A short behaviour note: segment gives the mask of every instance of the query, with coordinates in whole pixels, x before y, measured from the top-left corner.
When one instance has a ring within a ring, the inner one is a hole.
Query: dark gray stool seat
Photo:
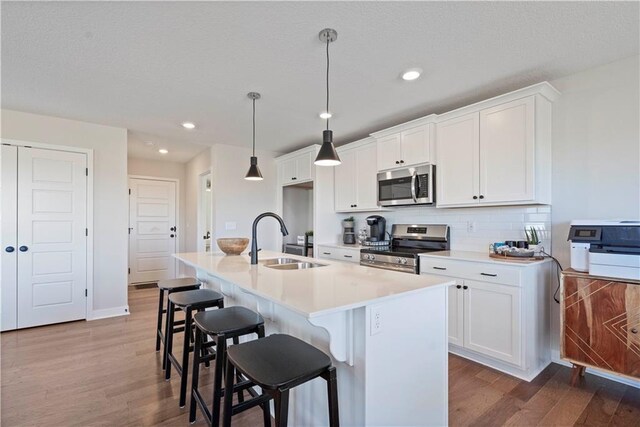
[[[167,323],[165,329],[167,333],[165,349],[165,379],[170,380],[172,364],[181,377],[179,406],[184,407],[186,402],[187,380],[187,376],[189,364],[189,353],[194,349],[191,345],[192,339],[193,311],[202,311],[206,309],[215,307],[220,308],[224,308],[224,302],[223,295],[210,289],[198,289],[173,293],[168,296]],[[176,307],[185,312],[184,329],[184,337],[182,359],[181,364],[173,354],[173,335],[174,316]]]
[[[163,315],[168,312],[165,308],[165,293],[168,295],[172,293],[185,291],[199,289],[201,285],[200,281],[196,278],[192,277],[186,277],[184,278],[170,279],[160,280],[157,284],[159,291],[159,301],[157,317],[156,346],[156,352],[160,351],[161,343],[166,346],[166,331],[162,331],[163,323]],[[174,322],[174,326],[180,326],[184,324],[184,321],[181,320]],[[166,369],[166,360],[163,356],[163,370]],[[178,328],[173,332],[178,332],[182,329]]]
[[[181,308],[189,306],[193,308],[203,307],[210,307],[212,303],[214,303],[223,299],[223,295],[210,289],[198,289],[185,292],[174,293],[169,296],[169,300],[176,306]]]
[[[330,427],[339,427],[336,368],[332,366],[330,358],[323,352],[311,345],[293,336],[281,334],[275,334],[265,338],[229,347],[227,351],[227,368],[225,376],[225,393],[223,419],[223,427],[231,426],[231,417],[245,408],[234,408],[230,392],[236,371],[248,378],[253,384],[261,387],[263,391],[261,398],[267,397],[274,400],[276,427],[283,427],[287,425],[289,390],[320,376],[327,381]]]
[[[157,283],[158,288],[165,290],[173,290],[178,288],[189,287],[198,287],[202,284],[197,278],[191,277],[184,277],[186,278],[181,278],[161,280]]]
[[[197,331],[195,339],[192,378],[190,412],[189,421],[193,423],[196,419],[196,405],[199,407],[209,425],[215,427],[219,426],[221,403],[224,391],[222,379],[226,361],[227,340],[232,339],[234,344],[238,344],[240,336],[255,334],[260,338],[264,337],[264,319],[260,314],[241,306],[236,306],[227,308],[196,313],[193,318]],[[235,378],[236,382],[232,386],[230,394],[237,393],[239,404],[245,407],[262,406],[265,425],[270,426],[270,415],[268,399],[256,400],[258,393],[252,389],[253,383],[242,378],[238,373]],[[213,402],[211,412],[198,388],[200,364],[208,362],[215,359],[215,366],[213,386]],[[244,389],[255,399],[244,404]],[[212,337],[213,341],[207,342],[206,337]],[[209,350],[215,345],[215,351]]]

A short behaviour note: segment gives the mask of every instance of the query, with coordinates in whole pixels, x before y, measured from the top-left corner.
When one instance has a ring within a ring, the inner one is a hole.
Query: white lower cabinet
[[[318,258],[330,259],[335,260],[348,262],[359,263],[360,261],[360,248],[351,248],[338,245],[317,245],[317,254]]]
[[[523,379],[530,381],[550,363],[550,348],[548,306],[550,298],[550,262],[544,262],[511,266],[490,261],[484,262],[474,262],[431,255],[422,255],[420,261],[420,274],[435,274],[456,278],[456,284],[449,287],[448,298],[448,325],[449,347],[451,352]]]

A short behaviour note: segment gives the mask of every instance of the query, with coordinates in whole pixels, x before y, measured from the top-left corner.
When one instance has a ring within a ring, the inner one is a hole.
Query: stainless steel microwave
[[[378,206],[396,206],[419,205],[431,204],[435,203],[434,191],[435,171],[435,165],[426,164],[413,167],[409,167],[378,173],[377,177],[378,189]]]

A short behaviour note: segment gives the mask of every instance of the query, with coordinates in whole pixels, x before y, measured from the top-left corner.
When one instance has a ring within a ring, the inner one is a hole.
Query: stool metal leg
[[[181,373],[180,396],[179,405],[181,409],[186,405],[186,395],[188,371],[189,359],[189,351],[191,342],[192,328],[192,309],[190,305],[185,308],[185,324],[183,348],[183,354],[181,368],[182,373]]]
[[[174,304],[170,301],[168,301],[165,332],[165,351],[163,364],[166,368],[165,369],[165,380],[169,380],[171,375],[171,364],[168,360],[168,355],[172,352],[173,340],[174,331],[173,333],[174,314],[175,312],[174,308]]]
[[[233,400],[233,390],[235,373],[235,369],[232,363],[227,360],[226,366],[225,379],[225,383],[223,419],[222,423],[223,427],[231,427],[232,412]],[[215,396],[214,398],[214,409],[215,407]],[[219,364],[216,360],[216,366]],[[214,391],[214,397],[215,395],[215,389]],[[266,404],[268,405],[268,401]]]
[[[213,388],[212,427],[217,427],[219,424],[221,410],[222,388],[223,385],[222,380],[223,371],[227,360],[226,355],[226,336],[222,335],[218,335],[216,338],[216,352]],[[234,373],[229,377],[228,371],[225,375],[225,386],[230,383],[231,391],[227,392],[225,390],[225,396],[229,396],[231,403],[233,399],[233,395]]]
[[[275,392],[275,423],[276,427],[287,427],[288,417],[289,390]]]
[[[339,427],[339,419],[338,398],[337,385],[336,368],[332,366],[321,376],[327,381],[328,401],[329,417],[330,427]]]
[[[164,289],[160,289],[159,294],[159,303],[157,323],[156,340],[156,352],[160,351],[161,338],[162,334],[162,321],[164,306]]]
[[[194,391],[198,389],[199,377],[200,362],[202,339],[203,337],[201,332],[197,330],[196,334],[194,346],[194,354],[192,378],[192,383],[191,390],[189,420],[192,424],[196,419],[196,399],[194,395]]]

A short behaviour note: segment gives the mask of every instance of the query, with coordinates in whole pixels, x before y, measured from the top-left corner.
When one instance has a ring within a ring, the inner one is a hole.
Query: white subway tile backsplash
[[[398,208],[392,211],[375,213],[387,218],[387,231],[391,232],[391,225],[395,223],[406,223],[449,224],[451,231],[451,246],[452,250],[487,251],[491,243],[509,240],[525,240],[525,230],[533,226],[537,231],[544,247],[551,249],[551,206],[528,206],[522,207],[512,206],[510,207],[487,207],[452,209],[437,209],[433,207],[414,207]],[[354,214],[357,230],[367,227],[365,219],[370,213]],[[468,222],[474,223],[473,232],[468,231]]]

